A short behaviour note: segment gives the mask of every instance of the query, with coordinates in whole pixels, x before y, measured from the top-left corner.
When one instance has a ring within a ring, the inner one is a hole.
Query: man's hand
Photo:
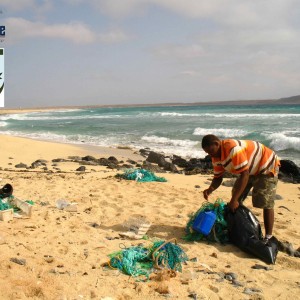
[[[235,210],[239,207],[239,203],[240,202],[236,201],[231,200],[228,204],[229,209],[233,212],[235,212]]]
[[[213,178],[212,182],[209,187],[209,188],[203,191],[203,195],[206,200],[208,200],[208,196],[221,185],[223,178],[221,177],[217,177],[219,178]]]
[[[213,191],[213,190],[210,186],[209,188],[203,191],[203,195],[206,201],[207,199],[208,201],[208,197]]]

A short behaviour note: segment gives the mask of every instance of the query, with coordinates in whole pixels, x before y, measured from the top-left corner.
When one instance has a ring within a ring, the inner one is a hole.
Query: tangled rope
[[[159,269],[170,269],[176,271],[182,271],[182,263],[188,260],[188,258],[184,251],[176,243],[176,239],[174,239],[167,241],[155,241],[151,247],[136,246],[123,249],[120,251],[113,253],[109,255],[110,259],[107,265],[113,269],[117,269],[128,275],[135,277],[143,275],[148,279],[150,274],[154,268]],[[175,243],[171,243],[174,240]]]

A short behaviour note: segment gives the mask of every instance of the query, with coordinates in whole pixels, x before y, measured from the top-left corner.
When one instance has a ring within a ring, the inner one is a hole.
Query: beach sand
[[[1,186],[9,182],[14,188],[14,196],[22,200],[31,200],[35,202],[32,217],[23,219],[15,218],[8,222],[0,221],[1,230],[0,235],[0,299],[163,299],[167,298],[182,299],[194,299],[196,294],[198,299],[300,299],[300,258],[292,257],[282,252],[278,253],[276,264],[270,266],[272,270],[256,269],[251,268],[256,264],[268,266],[260,260],[240,250],[232,245],[223,246],[218,244],[203,242],[188,242],[182,239],[190,213],[196,212],[203,202],[202,191],[208,186],[211,176],[201,175],[187,176],[179,174],[155,174],[166,178],[168,182],[156,182],[142,183],[117,179],[115,175],[123,172],[100,166],[86,166],[86,172],[77,172],[78,162],[58,162],[54,167],[51,159],[91,155],[97,158],[114,156],[125,161],[129,158],[139,161],[145,159],[129,150],[67,145],[7,136],[0,136],[1,147],[0,166]],[[101,265],[108,261],[108,255],[125,247],[141,244],[148,245],[155,237],[164,240],[175,238],[190,258],[197,258],[196,262],[189,262],[183,266],[183,273],[178,273],[176,277],[159,283],[152,280],[147,282],[139,282],[134,278]],[[276,200],[274,234],[280,241],[290,241],[296,250],[300,245],[300,194],[299,185],[279,182],[277,194],[281,196],[283,200]],[[143,216],[152,223],[148,233],[149,240],[132,240],[120,237],[119,233],[128,230],[123,225],[127,220],[137,216]],[[15,165],[22,162],[29,165],[37,159],[47,160],[48,171],[37,169],[16,169]],[[221,186],[211,197],[210,202],[215,201],[219,197],[226,201],[230,198],[231,187]],[[77,203],[77,212],[70,212],[58,209],[55,202],[60,199]],[[238,281],[244,286],[237,287],[227,280],[220,281],[219,273],[235,273]],[[262,210],[252,209],[250,197],[246,202],[262,223]],[[21,265],[11,261],[12,258],[25,259],[26,265]],[[250,295],[244,292],[253,289],[258,289]],[[45,256],[52,256],[53,260],[46,261]]]

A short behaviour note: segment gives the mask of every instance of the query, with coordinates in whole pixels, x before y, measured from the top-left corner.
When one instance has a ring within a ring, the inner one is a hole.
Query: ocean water
[[[174,106],[107,108],[92,108],[61,110],[18,114],[0,115],[0,133],[5,134],[43,140],[80,144],[116,147],[121,145],[139,149],[147,147],[154,151],[158,151],[167,154],[176,154],[186,158],[196,157],[201,158],[206,155],[201,148],[201,138],[207,134],[214,134],[222,138],[250,139],[259,141],[275,150],[281,159],[289,159],[300,165],[300,132],[299,128],[300,114],[300,105],[283,105],[215,106],[210,106]]]

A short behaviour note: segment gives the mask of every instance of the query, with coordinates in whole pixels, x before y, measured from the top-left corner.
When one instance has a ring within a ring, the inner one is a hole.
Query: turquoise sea
[[[130,146],[137,149],[148,147],[152,150],[163,152],[167,154],[176,154],[187,158],[192,157],[204,157],[205,153],[201,150],[201,140],[204,135],[212,133],[222,138],[251,139],[259,141],[276,150],[281,159],[290,159],[300,165],[300,132],[299,128],[300,114],[300,105],[261,105],[221,106],[209,105],[207,106],[172,106],[91,108],[58,110],[19,114],[0,115],[0,133],[10,135],[42,140],[46,140],[69,143],[117,147],[121,145]]]

